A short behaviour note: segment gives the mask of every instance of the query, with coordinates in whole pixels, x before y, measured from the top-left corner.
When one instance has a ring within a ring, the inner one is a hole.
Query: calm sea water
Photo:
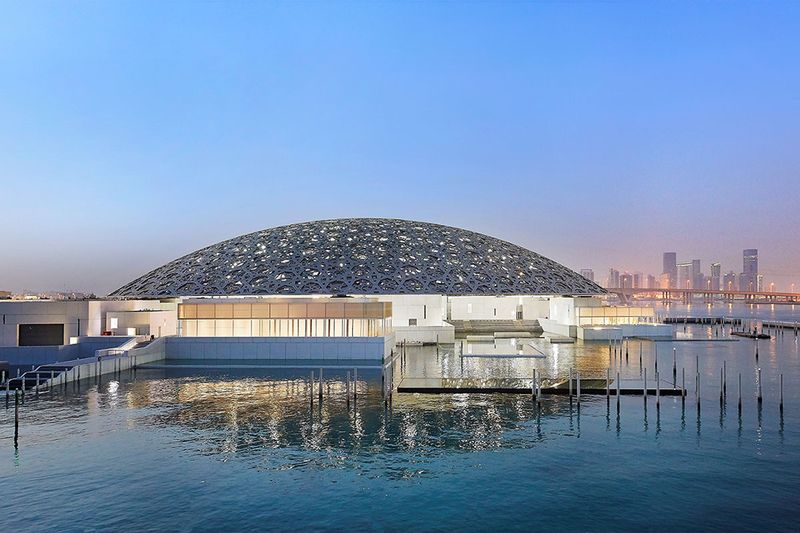
[[[534,367],[544,376],[563,376],[573,366],[585,376],[604,376],[608,366],[628,377],[637,377],[644,366],[652,373],[657,351],[662,380],[672,380],[673,348],[678,377],[685,368],[690,393],[686,399],[662,397],[658,408],[654,398],[623,397],[618,407],[614,398],[584,396],[580,405],[564,397],[546,397],[538,410],[527,395],[394,395],[391,409],[383,404],[379,371],[359,370],[361,395],[355,405],[346,405],[342,371],[326,370],[326,397],[311,406],[306,388],[308,369],[148,369],[110,379],[28,398],[21,409],[20,446],[13,448],[13,409],[0,408],[0,512],[5,530],[279,530],[316,529],[528,530],[532,529],[603,530],[733,529],[797,530],[800,496],[800,342],[791,331],[760,344],[756,362],[754,341],[719,342],[709,327],[675,328],[682,339],[713,339],[642,343],[631,341],[626,357],[609,361],[607,344],[551,345],[537,338],[522,351],[542,350],[546,359],[461,358],[451,350],[411,349],[402,368],[395,364],[395,378],[432,376],[529,377]],[[728,370],[727,398],[720,407],[719,372],[724,360]],[[760,409],[756,400],[757,368],[761,368],[764,399]],[[697,412],[693,375],[701,374],[701,407]],[[737,374],[742,373],[743,406],[740,418],[737,406]],[[784,412],[778,409],[779,375],[784,374]],[[504,342],[472,348],[504,353]],[[508,353],[516,352],[516,342],[508,341]]]

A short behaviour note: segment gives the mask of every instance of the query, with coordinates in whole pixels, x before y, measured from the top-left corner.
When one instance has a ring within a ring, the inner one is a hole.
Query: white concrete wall
[[[166,337],[166,358],[171,360],[175,359],[244,360],[372,360],[382,361],[389,356],[394,345],[394,339],[391,335],[387,337]]]
[[[516,320],[518,307],[521,306],[524,320],[533,320],[549,317],[549,297],[533,296],[455,296],[450,298],[450,318],[454,320]]]
[[[517,315],[517,307],[521,301],[521,297],[511,296],[498,297],[492,296],[459,296],[455,297],[450,297],[450,318],[454,320],[515,320]]]
[[[455,342],[455,327],[449,324],[441,326],[415,327],[395,327],[395,341],[398,345],[404,341],[414,343],[432,344],[437,342],[441,344],[451,344]]]
[[[58,346],[0,347],[0,361],[7,361],[13,366],[23,366],[29,369],[31,365],[39,365],[65,361],[94,356],[97,350],[108,349],[117,347],[132,339],[129,337],[99,336],[101,337],[80,337],[78,343]]]
[[[620,326],[624,337],[644,337],[649,338],[658,337],[660,338],[673,336],[673,326],[670,324],[635,324],[633,325],[624,325]]]
[[[79,348],[77,344],[72,345],[24,347],[12,346],[0,347],[0,361],[8,362],[11,366],[23,366],[29,369],[31,365],[39,366],[38,365],[73,359],[79,357]]]
[[[549,315],[550,320],[560,324],[571,325],[576,325],[575,298],[556,297],[550,299],[549,306],[550,310]]]
[[[577,327],[577,337],[584,340],[618,340],[624,338],[636,337],[647,338],[673,338],[673,327],[669,324],[636,324],[634,325],[625,325],[598,327]]]
[[[551,319],[539,319],[540,324],[545,333],[549,333],[567,337],[575,338],[577,335],[577,327],[573,325],[567,324]]]
[[[137,335],[153,335],[157,337],[173,335],[177,335],[177,314],[175,311],[153,310],[140,310],[138,311],[108,311],[106,317],[106,324],[112,333],[119,334],[126,334],[128,328],[134,328]],[[117,329],[111,328],[115,317],[117,320]]]
[[[376,297],[380,301],[392,303],[392,324],[397,327],[409,327],[409,319],[416,319],[418,326],[443,326],[446,315],[446,297],[439,295],[384,295]]]
[[[128,356],[134,361],[136,365],[162,360],[166,358],[166,349],[168,339],[175,338],[177,337],[161,337],[141,348],[132,349],[128,351]]]
[[[108,313],[129,313],[139,311],[147,311],[164,312],[164,315],[173,314],[175,327],[173,333],[163,333],[163,335],[174,334],[177,330],[177,304],[162,304],[157,300],[131,300],[109,301],[96,300],[98,301],[90,301],[88,309],[89,329],[82,333],[88,335],[100,335],[104,331],[110,331],[110,322],[108,319]],[[126,332],[120,326],[118,333],[125,334]],[[166,310],[171,308],[171,312]]]
[[[0,301],[0,346],[18,346],[18,325],[23,324],[64,324],[64,335],[63,344],[67,344],[70,337],[78,335],[78,321],[80,320],[81,334],[86,334],[89,328],[88,319],[88,301],[46,301]]]
[[[602,301],[597,298],[554,297],[549,300],[549,319],[565,324],[573,325],[577,325],[577,314],[575,309],[579,307],[599,307],[603,305]]]
[[[523,308],[523,319],[528,320],[534,320],[544,318],[549,318],[550,307],[549,298],[525,296],[526,297],[521,297]]]
[[[114,373],[118,369],[122,371],[128,370],[132,367],[158,361],[164,359],[166,336],[153,342],[143,348],[128,350],[127,355],[118,357],[103,357],[100,365],[95,357],[82,358],[72,369],[66,372],[63,379],[68,383],[78,378],[82,380],[86,379],[95,378],[98,374],[102,375]],[[55,385],[62,383],[62,379],[59,375],[55,380]]]
[[[587,341],[597,341],[620,340],[623,338],[622,327],[610,327],[595,328],[593,327],[577,327],[577,338]]]
[[[127,312],[151,309],[159,312],[157,318],[162,327],[162,335],[174,333],[177,328],[177,306],[173,303],[162,303],[158,301],[140,300],[114,301],[97,300],[61,301],[41,300],[37,301],[0,301],[0,346],[18,346],[18,325],[23,324],[64,324],[64,335],[63,344],[68,344],[70,337],[83,336],[100,336],[103,331],[107,330],[107,316],[109,312]],[[80,334],[77,330],[80,321]]]

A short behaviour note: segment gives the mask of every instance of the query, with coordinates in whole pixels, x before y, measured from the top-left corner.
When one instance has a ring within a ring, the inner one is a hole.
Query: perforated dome
[[[517,294],[523,295],[589,295],[605,293],[602,288],[571,270],[534,252],[498,239],[470,231],[436,224],[392,219],[361,218],[318,221],[281,226],[236,237],[191,253],[168,263],[116,290],[109,296],[130,298],[143,297],[254,295],[419,294],[477,295]]]

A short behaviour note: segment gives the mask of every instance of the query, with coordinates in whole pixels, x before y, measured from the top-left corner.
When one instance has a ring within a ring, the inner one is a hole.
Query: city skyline
[[[649,271],[621,269],[611,266],[606,270],[606,274],[599,280],[594,269],[580,268],[580,274],[600,282],[604,287],[619,288],[700,288],[714,290],[735,290],[765,292],[795,292],[798,286],[793,277],[772,273],[767,275],[759,266],[761,258],[757,248],[746,248],[741,251],[740,266],[738,270],[717,260],[705,261],[701,259],[681,257],[678,252],[671,251],[662,253],[662,268],[660,273],[656,274]],[[776,279],[783,279],[785,285],[781,285]],[[623,279],[627,274],[630,279]]]

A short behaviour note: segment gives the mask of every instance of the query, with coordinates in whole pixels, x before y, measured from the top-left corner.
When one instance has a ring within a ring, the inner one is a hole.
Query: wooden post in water
[[[18,446],[18,438],[19,416],[19,400],[18,391],[15,390],[15,411],[14,434],[14,447],[17,448]]]
[[[783,412],[783,375],[781,372],[780,376],[779,389],[779,401],[780,411]]]
[[[673,347],[673,379],[676,375],[676,349],[677,348]]]
[[[654,351],[654,371],[658,373],[658,352],[657,345],[654,340],[655,353]]]
[[[536,370],[534,367],[532,374],[532,381],[531,386],[532,400],[536,401],[536,395],[537,397],[536,390]]]
[[[616,374],[616,388],[617,402],[619,405],[621,392],[620,389],[620,374],[618,371]]]
[[[699,410],[700,404],[700,377],[699,373],[697,374],[696,375],[696,399],[698,408]]]
[[[722,406],[723,400],[723,393],[724,371],[722,367],[720,370],[720,393],[719,395],[720,403]]]
[[[758,403],[761,404],[762,402],[762,382],[761,371],[760,366],[757,370],[758,384]]]
[[[681,392],[682,402],[686,401],[685,400],[686,395],[685,374],[685,368],[682,368],[682,388]]]
[[[321,367],[319,370],[319,391],[318,393],[320,402],[322,401],[323,395],[323,371]]]
[[[572,380],[572,368],[570,367],[568,372],[569,390],[569,397],[571,400],[573,391]]]
[[[610,398],[610,368],[607,368],[606,377],[606,392],[607,402]]]
[[[657,408],[660,404],[660,386],[659,375],[657,371],[655,376],[656,388],[656,402]]]
[[[639,365],[641,368],[642,362],[643,343],[640,339],[640,341],[639,348],[640,346],[639,353]]]
[[[738,375],[738,408],[740,415],[741,413],[742,406],[742,402],[741,389],[742,389],[741,384],[741,371]]]
[[[581,393],[580,380],[580,373],[578,370],[576,373],[577,393],[577,400],[579,404],[580,402]]]
[[[647,396],[647,368],[643,369],[643,396],[646,402]]]
[[[727,365],[725,359],[723,362],[723,382],[722,386],[723,394],[725,397],[727,394]]]

